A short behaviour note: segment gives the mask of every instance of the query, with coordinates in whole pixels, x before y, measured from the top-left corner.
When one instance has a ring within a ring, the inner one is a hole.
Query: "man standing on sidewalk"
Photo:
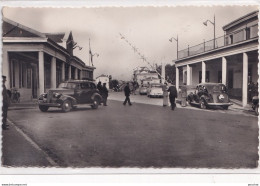
[[[175,86],[173,85],[169,87],[168,92],[170,92],[169,96],[171,105],[171,109],[174,110],[176,106],[175,101],[176,96],[177,98],[177,90]]]
[[[129,87],[129,83],[128,82],[124,89],[124,92],[126,97],[124,102],[123,105],[127,105],[126,104],[127,101],[130,106],[132,105],[130,99],[130,92],[131,92]]]
[[[6,80],[6,76],[2,76],[2,84],[3,82],[2,87],[3,85],[2,89],[3,87],[2,94],[3,100],[2,115],[2,128],[3,130],[7,130],[8,128],[7,119],[7,115],[8,107],[10,103],[10,99],[7,93],[7,90],[5,84]]]

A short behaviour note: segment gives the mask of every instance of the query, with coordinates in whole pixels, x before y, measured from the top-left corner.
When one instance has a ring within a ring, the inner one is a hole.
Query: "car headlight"
[[[41,100],[43,100],[43,98],[47,98],[47,94],[45,93],[43,94],[41,94],[38,99]]]

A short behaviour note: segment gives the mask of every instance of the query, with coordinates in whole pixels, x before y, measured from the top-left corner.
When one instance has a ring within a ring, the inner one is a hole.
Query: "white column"
[[[242,104],[244,108],[247,104],[248,96],[248,57],[247,53],[243,53],[243,78],[242,93]]]
[[[191,69],[190,65],[187,65],[187,85],[191,85]]]
[[[178,91],[179,85],[179,69],[180,68],[176,67],[176,87]]]
[[[66,63],[62,62],[62,81],[65,81],[65,64]]]
[[[68,79],[71,79],[71,65],[69,65],[68,74]]]
[[[7,89],[10,89],[10,80],[11,82],[10,76],[11,78],[10,73],[10,68],[9,59],[9,55],[7,50],[3,49],[3,59],[2,64],[3,62],[2,69],[2,75],[6,76],[6,80],[7,80],[5,84]]]
[[[52,57],[51,64],[51,88],[56,88],[56,58],[54,57]]]
[[[79,69],[75,68],[75,75],[74,79],[78,79],[78,70]]]
[[[227,61],[225,57],[222,57],[222,84],[226,85],[227,83]]]
[[[44,92],[44,74],[45,76],[44,71],[44,55],[43,51],[39,51],[38,55],[39,67],[39,94],[45,93]]]
[[[206,65],[204,61],[202,61],[202,77],[201,82],[204,83],[206,82]]]

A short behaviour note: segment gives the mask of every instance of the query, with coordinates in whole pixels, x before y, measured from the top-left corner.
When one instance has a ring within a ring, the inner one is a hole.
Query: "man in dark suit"
[[[3,130],[7,130],[8,128],[7,119],[7,115],[8,107],[10,103],[10,98],[9,98],[5,84],[6,80],[6,76],[2,76],[2,84],[3,88],[2,93],[3,100],[2,113],[2,128]]]
[[[108,90],[106,86],[106,82],[105,84],[104,82],[101,90],[101,94],[103,99],[103,105],[106,106],[107,106],[107,100],[108,94]]]
[[[124,102],[123,105],[127,105],[126,104],[127,101],[130,106],[132,105],[130,99],[130,92],[131,92],[129,87],[129,83],[127,83],[124,89],[124,92],[126,97]]]
[[[168,92],[170,92],[169,96],[171,105],[171,109],[174,110],[176,106],[175,101],[175,100],[177,96],[177,90],[175,86],[173,85],[168,88]]]

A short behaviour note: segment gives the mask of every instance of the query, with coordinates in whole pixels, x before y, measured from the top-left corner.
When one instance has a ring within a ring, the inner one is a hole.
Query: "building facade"
[[[40,94],[45,92],[51,88],[56,88],[60,82],[71,79],[86,79],[93,80],[93,74],[95,67],[86,66],[84,62],[72,54],[75,47],[75,43],[71,32],[66,43],[66,48],[61,45],[65,33],[48,34],[39,32],[13,21],[3,18],[3,23],[2,27],[3,29],[2,36],[3,40],[2,69],[2,74],[7,77],[6,87],[8,89],[17,88],[21,95],[20,101],[26,101],[36,99]]]
[[[226,85],[228,89],[230,97],[241,101],[243,106],[247,106],[249,99],[249,93],[248,84],[253,83],[258,85],[258,10],[239,18],[224,26],[223,25],[224,34],[225,35],[186,49],[178,51],[178,58],[175,62],[176,70],[176,86],[178,87],[183,84],[191,85],[195,85],[202,82],[209,82],[222,83]]]

